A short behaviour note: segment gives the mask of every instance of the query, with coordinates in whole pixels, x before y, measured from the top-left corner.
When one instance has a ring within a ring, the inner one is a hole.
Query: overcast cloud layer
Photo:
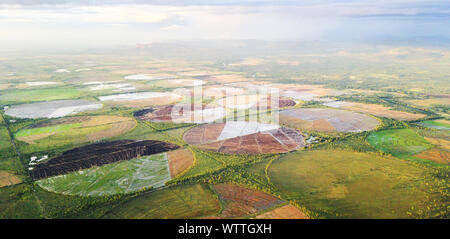
[[[274,40],[323,40],[364,41],[372,39],[396,38],[405,40],[425,37],[443,39],[450,39],[450,2],[446,0],[433,0],[425,1],[409,0],[389,1],[313,0],[301,1],[285,0],[277,1],[263,0],[231,1],[219,0],[120,0],[116,1],[108,0],[2,0],[0,7],[0,49],[20,48],[18,49],[54,47],[130,45],[168,40],[241,39]]]

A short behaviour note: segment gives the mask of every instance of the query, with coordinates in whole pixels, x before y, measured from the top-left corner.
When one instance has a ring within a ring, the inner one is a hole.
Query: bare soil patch
[[[219,216],[219,218],[233,218],[242,217],[248,215],[254,214],[260,211],[266,210],[279,204],[284,202],[283,201],[269,194],[259,191],[245,188],[234,185],[228,184],[219,184],[213,186],[218,193],[220,198],[225,204],[224,210],[222,212]]]
[[[191,151],[187,149],[180,149],[172,151],[171,151],[167,153],[169,163],[170,173],[171,177],[173,178],[179,175],[189,168],[193,163],[194,161],[194,157]]]
[[[13,174],[5,171],[0,171],[0,188],[3,187],[17,184],[22,182],[22,180],[20,178]]]
[[[425,150],[420,153],[413,156],[423,159],[432,161],[437,163],[444,164],[450,164],[450,152],[441,149],[433,148],[434,149]]]
[[[294,206],[290,204],[283,206],[270,211],[269,211],[257,216],[256,218],[261,219],[309,219],[309,217],[307,216],[297,208]]]
[[[239,125],[230,127],[226,125],[227,123],[216,123],[214,124],[202,125],[191,129],[185,133],[184,138],[185,141],[190,144],[195,145],[202,149],[231,154],[258,154],[281,153],[288,152],[305,146],[305,137],[298,131],[283,127],[263,129],[250,130],[249,128],[255,126],[243,126],[239,127]]]
[[[223,108],[217,107],[210,107],[205,105],[185,104],[178,104],[176,105],[171,105],[140,110],[134,113],[135,117],[140,120],[146,120],[154,122],[162,122],[185,123],[197,123],[212,122],[218,119],[224,118],[226,116],[226,112]]]

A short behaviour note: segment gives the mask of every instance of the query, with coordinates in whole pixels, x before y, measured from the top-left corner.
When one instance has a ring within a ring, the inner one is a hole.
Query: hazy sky
[[[358,0],[305,0],[301,1],[285,0],[193,0],[68,0],[0,0],[0,49],[88,46],[99,46],[122,45],[169,40],[226,39],[291,40],[324,40],[363,41],[373,39],[400,39],[404,40],[427,37],[450,39],[450,0]]]

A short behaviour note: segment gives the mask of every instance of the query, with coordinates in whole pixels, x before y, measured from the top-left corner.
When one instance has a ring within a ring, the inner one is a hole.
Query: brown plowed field
[[[231,154],[248,154],[252,155],[257,154],[282,153],[291,151],[305,146],[305,137],[297,131],[284,127],[267,131],[249,134],[221,140],[217,140],[225,127],[225,123],[216,123],[214,124],[202,125],[191,129],[185,133],[184,140],[191,145],[195,145],[202,149]]]
[[[124,160],[128,160],[142,156],[156,154],[173,150],[180,148],[177,145],[165,142],[152,140],[137,141],[133,140],[121,140],[117,141],[105,142],[92,144],[69,150],[58,156],[47,161],[47,162],[36,165],[34,169],[30,171],[30,176],[35,180],[60,175],[79,170],[116,162]]]
[[[450,151],[450,140],[443,139],[439,138],[431,137],[425,137],[426,140],[435,145],[439,146],[439,147],[444,149]]]
[[[257,212],[266,210],[275,206],[283,202],[283,201],[269,194],[259,191],[245,188],[234,185],[228,184],[219,184],[213,186],[219,195],[220,200],[225,204],[224,208],[222,212],[219,216],[219,218],[234,218],[241,217],[257,213]]]
[[[312,126],[315,130],[327,132],[327,131],[331,132],[336,130],[334,126],[329,122],[325,119],[321,119],[319,120],[314,120],[313,122],[313,126]]]
[[[200,106],[193,104],[191,105],[170,105],[158,107],[153,108],[145,109],[135,112],[135,117],[140,120],[146,120],[154,122],[172,122],[178,119],[182,119],[192,115],[193,113],[198,112],[202,110],[210,108],[205,105]],[[187,108],[190,112],[185,114],[184,112]],[[175,109],[179,112],[175,112],[172,114]]]
[[[90,142],[94,142],[105,138],[109,138],[115,136],[120,135],[127,132],[131,130],[136,126],[136,122],[132,119],[124,117],[114,116],[98,116],[87,122],[82,127],[94,127],[98,125],[112,125],[109,129],[89,134],[87,136]]]
[[[194,145],[198,145],[208,143],[214,141],[218,138],[222,131],[225,125],[224,123],[218,123],[216,124],[211,124],[198,126],[191,129],[187,132],[186,132],[184,136],[184,140],[188,143]]]
[[[416,157],[427,160],[433,161],[437,163],[446,164],[450,164],[450,152],[440,149],[434,148],[432,149],[426,150],[420,153],[415,155],[415,157]]]
[[[172,151],[171,151],[167,153],[171,177],[173,178],[177,176],[182,173],[192,165],[194,161],[194,157],[191,151],[187,149],[180,149]]]
[[[309,217],[307,216],[297,208],[294,206],[289,204],[279,208],[269,211],[257,216],[256,218],[261,219],[309,219]]]
[[[0,171],[0,188],[3,187],[12,185],[17,184],[22,182],[22,180],[15,175],[5,171]]]

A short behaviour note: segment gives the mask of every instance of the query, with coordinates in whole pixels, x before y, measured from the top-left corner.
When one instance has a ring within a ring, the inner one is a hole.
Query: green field
[[[79,90],[71,88],[53,88],[49,89],[45,89],[25,90],[13,90],[0,93],[0,104],[12,104],[29,102],[38,101],[44,101],[66,99],[72,99],[80,97],[83,94]]]
[[[386,130],[374,132],[370,134],[367,138],[368,142],[374,147],[384,152],[400,158],[408,159],[411,156],[425,150],[433,147],[433,145],[427,141],[414,130],[412,129],[393,129],[391,130]]]
[[[430,120],[426,121],[422,121],[420,124],[427,127],[433,128],[446,130],[450,130],[450,124],[442,122],[441,122]]]
[[[170,178],[166,153],[163,153],[115,163],[87,169],[67,174],[44,179],[37,181],[37,184],[48,191],[71,195],[96,196],[117,194],[120,193],[129,193],[134,192],[148,188],[155,188],[163,186]]]
[[[156,218],[160,219],[173,218],[193,218],[217,214],[220,208],[219,202],[217,197],[207,186],[197,184],[195,185],[183,185],[169,188],[146,194],[133,199],[115,208],[105,215],[104,218],[124,218],[147,219]]]
[[[45,150],[50,150],[61,147],[69,145],[74,145],[89,141],[87,135],[106,130],[111,128],[111,125],[101,125],[93,127],[85,128],[78,128],[75,130],[71,130],[70,131],[71,127],[61,127],[65,130],[57,131],[53,131],[55,134],[44,137],[40,139],[34,140],[32,144],[26,143],[21,140],[20,136],[16,135],[16,140],[21,142],[16,143],[23,153],[28,153]],[[27,130],[24,132],[19,131],[19,135],[26,136]],[[52,128],[47,130],[53,130]],[[34,134],[30,134],[31,136]]]
[[[438,217],[446,214],[446,203],[436,192],[442,189],[432,180],[427,178],[430,172],[407,161],[403,161],[390,157],[381,157],[374,153],[362,153],[347,151],[337,151],[319,150],[298,152],[286,155],[273,162],[269,168],[268,173],[272,183],[279,188],[281,194],[288,200],[294,200],[299,204],[321,217],[330,218],[400,218],[423,217]],[[445,180],[444,191],[448,190],[449,184]]]
[[[20,151],[24,153],[30,153],[43,150],[47,151],[63,147],[71,146],[85,142],[96,141],[100,139],[118,136],[131,130],[132,128],[130,124],[134,124],[134,121],[130,118],[99,115],[101,116],[94,116],[89,119],[82,122],[64,123],[48,126],[32,128],[27,127],[17,130],[14,136]]]
[[[62,131],[69,131],[82,125],[82,123],[75,123],[71,124],[65,124],[57,125],[46,127],[35,128],[25,129],[21,130],[14,135],[17,137],[30,136],[39,134],[54,133]]]

